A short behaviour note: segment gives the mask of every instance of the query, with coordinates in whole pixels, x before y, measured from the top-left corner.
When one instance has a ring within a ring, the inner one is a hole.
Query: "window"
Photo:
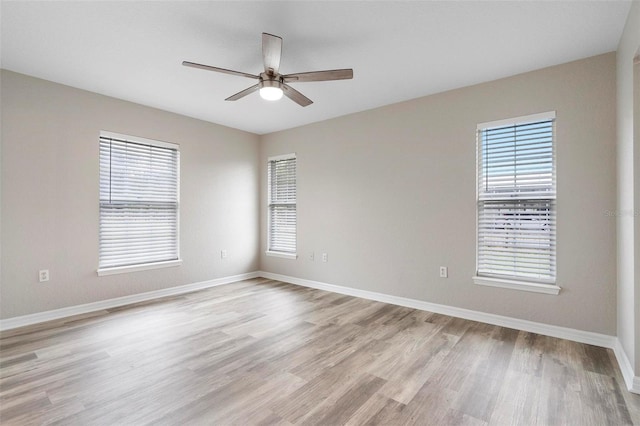
[[[297,190],[296,179],[296,157],[294,153],[282,156],[268,158],[268,246],[267,255],[271,255],[290,258],[296,258],[296,235],[297,229],[296,194]]]
[[[555,137],[554,132],[555,112],[551,112],[478,125],[477,138],[477,272],[474,281],[480,284],[557,294],[560,288],[555,285],[556,277],[556,184],[554,147]]]
[[[177,145],[110,133],[101,132],[99,144],[100,150],[100,217],[99,240],[99,275],[168,266],[175,266],[179,263],[178,225],[179,205],[179,153]]]

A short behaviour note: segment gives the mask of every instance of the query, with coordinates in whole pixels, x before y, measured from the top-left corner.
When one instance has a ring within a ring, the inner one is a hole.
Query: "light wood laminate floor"
[[[1,333],[0,338],[0,422],[4,425],[58,424],[71,425],[200,425],[379,424],[556,425],[605,425],[640,424],[640,396],[627,392],[611,350],[417,310],[257,278],[175,297],[99,312]]]

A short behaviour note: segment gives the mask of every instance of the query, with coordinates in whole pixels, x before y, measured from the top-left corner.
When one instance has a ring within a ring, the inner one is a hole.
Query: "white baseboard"
[[[385,294],[325,283],[261,271],[258,276],[270,279],[351,296],[432,312],[485,323],[539,334],[612,349],[620,366],[626,384],[630,392],[640,393],[640,376],[634,376],[633,369],[617,337],[558,326],[476,311]]]
[[[466,309],[385,294],[324,283],[260,271],[260,276],[267,278],[304,286],[362,298],[446,315],[485,323],[545,335],[608,348],[613,348],[616,337],[607,335],[540,323]]]
[[[0,320],[0,331],[8,330],[20,327],[87,313],[165,297],[182,294],[239,281],[247,279],[257,278],[260,276],[259,272],[247,273],[184,285],[137,294],[110,299],[79,305],[62,308],[48,311]]]
[[[613,348],[612,348],[614,352],[619,365],[626,384],[629,390],[635,393],[640,394],[640,376],[634,376],[634,371],[630,361],[619,340],[620,339],[616,339],[616,342]]]
[[[535,322],[460,308],[364,290],[325,283],[261,271],[226,277],[111,299],[0,320],[0,331],[8,330],[67,317],[185,293],[259,277],[337,293],[451,316],[500,326],[612,349],[616,357],[629,391],[640,394],[640,377],[634,375],[633,368],[617,337]]]

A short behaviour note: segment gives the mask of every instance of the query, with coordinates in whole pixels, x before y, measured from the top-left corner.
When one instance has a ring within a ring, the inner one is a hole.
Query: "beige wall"
[[[1,76],[2,106],[2,212],[1,319],[254,271],[258,269],[258,136],[232,129],[2,70]],[[98,258],[98,136],[101,130],[178,143],[181,151],[181,226],[180,241],[183,264],[179,267],[99,277],[96,273]],[[51,279],[48,283],[38,283],[39,269],[50,269]],[[228,249],[228,259],[220,259],[220,249]]]
[[[261,270],[334,284],[611,335],[616,335],[616,219],[608,213],[616,209],[615,53],[612,53],[444,93],[263,136],[261,146]],[[475,131],[477,123],[549,111],[557,110],[558,230],[558,283],[563,289],[558,296],[473,285],[475,265]],[[266,157],[296,151],[298,160],[298,260],[265,257],[266,241]],[[449,266],[449,279],[438,278],[438,266]],[[321,262],[321,252],[328,252],[328,263]],[[315,262],[307,256],[313,251]]]
[[[640,374],[640,317],[640,218],[629,212],[640,212],[640,139],[634,136],[634,102],[633,98],[634,88],[633,59],[640,46],[640,2],[633,2],[617,52],[617,149],[618,171],[617,178],[618,204],[617,209],[620,213],[617,222],[617,252],[618,296],[617,313],[618,335],[623,348],[635,369],[635,376]]]
[[[615,178],[615,57],[613,53],[264,136],[258,136],[5,71],[2,75],[2,252],[1,319],[263,269],[270,272],[601,333],[616,335],[615,217],[606,214],[616,209]],[[475,131],[476,123],[553,110],[557,110],[558,208],[558,283],[564,290],[557,296],[478,286],[471,281],[475,266]],[[102,277],[96,275],[98,240],[98,132],[102,130],[174,142],[181,145],[181,267]],[[298,153],[299,259],[291,260],[264,256],[266,229],[266,157],[291,152]],[[51,282],[37,283],[38,269],[51,269]],[[449,279],[438,279],[438,266],[449,266]],[[227,248],[230,258],[221,261],[219,251]],[[322,263],[321,252],[328,252],[330,262]],[[315,262],[307,257],[313,250]]]

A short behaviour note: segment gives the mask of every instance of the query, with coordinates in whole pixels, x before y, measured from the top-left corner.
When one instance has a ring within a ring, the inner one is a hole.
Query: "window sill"
[[[533,283],[533,282],[511,280],[486,277],[474,276],[473,280],[475,284],[524,291],[558,295],[561,289],[560,287],[554,284]]]
[[[291,259],[297,259],[297,254],[295,253],[280,252],[274,251],[268,251],[268,250],[264,253],[268,256],[284,258]]]
[[[106,268],[98,269],[97,272],[98,276],[104,276],[116,274],[134,272],[139,271],[156,269],[179,266],[182,264],[182,259],[167,261],[142,264],[125,266],[121,266]]]

